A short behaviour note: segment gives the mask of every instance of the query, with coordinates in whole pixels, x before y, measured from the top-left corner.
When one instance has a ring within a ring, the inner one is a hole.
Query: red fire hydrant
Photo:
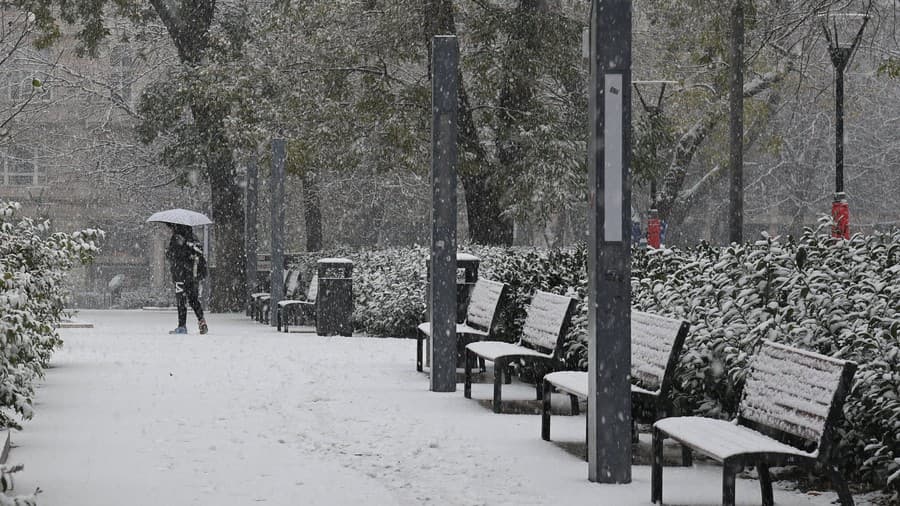
[[[832,229],[832,237],[837,238],[850,239],[849,226],[850,220],[849,209],[849,205],[846,199],[846,195],[842,193],[837,193],[832,206],[832,217],[835,223]]]
[[[647,229],[647,245],[655,249],[660,248],[660,222],[656,209],[651,209],[649,215]]]

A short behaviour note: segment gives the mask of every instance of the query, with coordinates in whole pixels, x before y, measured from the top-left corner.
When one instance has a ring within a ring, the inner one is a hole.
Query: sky
[[[551,443],[540,439],[540,415],[525,412],[537,406],[532,385],[504,385],[504,399],[517,414],[493,414],[490,408],[491,384],[474,384],[472,401],[463,397],[461,383],[453,394],[428,392],[428,377],[415,371],[415,341],[389,338],[321,337],[309,332],[279,333],[240,314],[207,314],[211,333],[199,336],[192,314],[188,321],[189,335],[169,335],[177,320],[174,311],[82,311],[75,319],[94,328],[61,328],[65,345],[56,354],[36,393],[34,418],[12,435],[13,448],[8,462],[25,464],[16,477],[16,493],[27,494],[40,486],[40,506],[323,505],[650,505],[649,435],[644,433],[636,447],[632,483],[624,486],[589,483],[584,455],[584,416],[553,416]],[[700,458],[692,468],[665,467],[664,504],[700,506],[720,504],[721,468]],[[779,506],[828,506],[836,497],[832,491],[791,492],[791,482],[776,482],[775,501]],[[738,505],[759,505],[759,483],[745,475],[737,482]],[[553,396],[560,415],[567,413],[565,396]],[[872,506],[869,497],[857,496],[857,506]],[[674,445],[666,451],[675,460],[679,453]]]

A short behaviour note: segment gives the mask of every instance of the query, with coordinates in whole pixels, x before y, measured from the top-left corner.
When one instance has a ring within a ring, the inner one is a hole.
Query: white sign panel
[[[624,95],[623,84],[623,77],[621,73],[605,73],[603,136],[604,134],[604,178],[603,182],[604,200],[604,241],[611,242],[623,242],[623,99]]]

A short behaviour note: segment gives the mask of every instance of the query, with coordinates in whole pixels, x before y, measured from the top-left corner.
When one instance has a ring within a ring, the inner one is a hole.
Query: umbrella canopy
[[[191,226],[208,225],[213,223],[208,217],[201,213],[197,212],[178,208],[162,211],[155,213],[147,219],[147,222],[158,222],[187,225]]]

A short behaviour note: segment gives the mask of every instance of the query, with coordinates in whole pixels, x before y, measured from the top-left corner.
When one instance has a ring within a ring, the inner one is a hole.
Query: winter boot
[[[169,331],[169,334],[186,334],[188,333],[186,327],[182,326],[179,326],[173,330]]]
[[[198,323],[199,323],[199,333],[202,334],[207,334],[208,332],[208,327],[206,322],[205,319],[201,319]]]

